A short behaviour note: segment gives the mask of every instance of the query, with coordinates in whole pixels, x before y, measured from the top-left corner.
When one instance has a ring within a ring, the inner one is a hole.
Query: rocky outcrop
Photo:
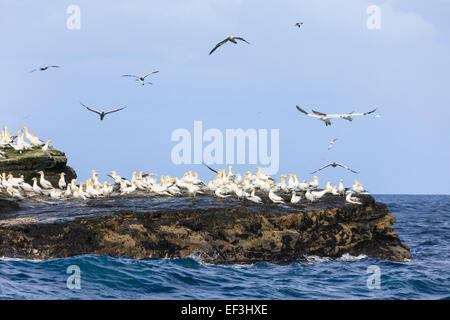
[[[408,247],[402,243],[392,226],[395,220],[384,204],[378,203],[370,196],[361,196],[364,205],[348,205],[341,197],[326,195],[321,206],[304,205],[288,212],[280,212],[275,205],[228,207],[221,208],[170,210],[135,212],[128,210],[98,214],[69,220],[58,221],[54,219],[24,218],[16,218],[0,220],[0,256],[35,259],[58,258],[84,254],[95,254],[136,258],[172,258],[196,255],[204,262],[218,264],[267,262],[283,264],[301,260],[310,255],[335,258],[347,253],[356,256],[362,254],[378,259],[400,261],[411,258]]]
[[[16,177],[23,175],[26,182],[31,183],[31,179],[34,177],[39,177],[38,171],[44,170],[46,179],[50,181],[53,185],[57,185],[60,176],[58,175],[62,172],[66,173],[66,182],[77,177],[76,173],[71,167],[67,166],[67,158],[64,153],[49,146],[48,152],[43,152],[41,148],[37,148],[23,152],[22,154],[11,148],[2,150],[6,153],[6,159],[0,159],[0,172],[11,173]]]

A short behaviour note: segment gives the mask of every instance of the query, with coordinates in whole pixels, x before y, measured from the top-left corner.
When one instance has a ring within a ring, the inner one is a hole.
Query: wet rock
[[[296,210],[280,213],[275,205],[261,206],[259,212],[255,213],[255,208],[250,209],[245,206],[229,208],[197,208],[178,210],[166,210],[146,212],[137,212],[125,210],[60,221],[44,221],[20,219],[0,220],[0,256],[35,259],[34,250],[38,250],[40,259],[66,257],[84,254],[94,254],[116,256],[126,256],[132,258],[182,258],[195,255],[202,261],[215,264],[252,263],[263,261],[280,264],[284,264],[302,260],[306,256],[313,256],[337,258],[345,254],[356,256],[363,254],[371,257],[385,260],[404,261],[411,258],[408,247],[402,243],[392,227],[395,220],[384,204],[376,202],[370,195],[361,197],[365,204],[359,206],[348,204],[340,197],[327,197],[324,201],[328,204],[322,207],[305,205]]]

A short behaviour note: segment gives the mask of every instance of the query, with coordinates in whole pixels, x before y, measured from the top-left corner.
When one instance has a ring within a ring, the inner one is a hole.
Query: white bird
[[[343,184],[343,180],[341,179],[340,178],[338,190],[339,195],[343,196],[345,192],[345,188]]]
[[[43,153],[44,152],[48,152],[49,144],[53,142],[51,140],[47,140],[45,144],[42,148]]]
[[[292,196],[290,202],[290,203],[294,204],[298,203],[301,199],[301,196],[298,196],[295,191],[292,191]]]
[[[42,188],[47,189],[53,189],[53,187],[51,183],[47,180],[45,179],[44,172],[42,171],[37,172],[40,174],[40,180],[39,182],[42,187]]]
[[[37,179],[38,178],[34,177],[31,179],[33,180],[33,184],[32,187],[34,192],[39,195],[42,194],[43,194],[43,192],[41,188],[42,187],[39,187],[37,183]]]
[[[247,199],[253,202],[258,203],[262,203],[262,199],[258,196],[255,194],[255,190],[253,188],[253,190],[250,195],[250,196],[247,197]]]
[[[21,200],[25,199],[24,198],[20,193],[20,192],[12,187],[9,187],[7,190],[8,194],[14,198]]]
[[[360,205],[363,203],[361,203],[359,198],[355,197],[352,196],[352,191],[350,190],[349,189],[346,193],[346,202],[353,204],[357,204]]]
[[[317,188],[319,186],[319,182],[317,176],[313,176],[313,181],[309,182],[309,187],[315,189],[313,188]]]
[[[315,196],[311,193],[309,189],[308,189],[305,194],[305,198],[312,203],[313,202],[316,200]]]
[[[271,188],[269,192],[269,198],[272,202],[276,203],[280,203],[284,204],[285,203],[283,199],[279,196],[274,193],[274,188]]]
[[[334,143],[339,139],[334,138],[336,139],[334,139],[329,142],[328,149],[329,151],[334,145]]]
[[[65,179],[65,173],[63,172],[61,173],[60,174],[60,179],[58,183],[58,185],[61,190],[65,189],[67,185]]]
[[[62,197],[62,192],[54,188],[53,188],[50,193],[50,197],[56,199],[61,199]]]
[[[353,118],[351,117],[358,116],[364,116],[370,114],[371,114],[377,110],[377,108],[367,112],[362,113],[358,113],[350,112],[352,113],[334,114],[327,114],[313,110],[311,111],[316,115],[326,117],[331,119],[335,119],[339,118],[344,119],[349,121],[353,121]]]
[[[237,44],[237,40],[243,41],[249,44],[249,42],[244,39],[244,38],[236,36],[232,36],[228,35],[225,39],[218,43],[216,45],[210,52],[209,55],[210,55],[218,48],[222,45],[229,41],[235,44]]]
[[[297,110],[306,115],[310,117],[311,117],[315,118],[324,122],[326,126],[328,126],[332,124],[330,120],[332,118],[325,116],[327,115],[321,115],[311,114],[307,112],[301,108],[298,105],[296,106]]]

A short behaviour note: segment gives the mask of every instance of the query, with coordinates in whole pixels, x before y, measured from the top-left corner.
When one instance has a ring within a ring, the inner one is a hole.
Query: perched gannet
[[[145,82],[145,78],[146,78],[151,75],[160,72],[158,71],[154,71],[152,72],[147,74],[143,76],[127,74],[128,75],[122,75],[122,77],[132,77],[136,78],[136,81],[140,81],[142,85],[149,84],[153,84],[150,82]]]
[[[37,183],[37,179],[38,178],[34,177],[31,179],[33,180],[33,184],[32,187],[34,192],[39,195],[42,194],[43,194],[43,192],[41,188],[42,187],[39,187]]]
[[[229,41],[235,44],[237,44],[237,40],[243,41],[249,44],[249,42],[244,39],[244,38],[236,36],[232,36],[228,35],[225,39],[218,43],[216,45],[210,52],[209,55],[210,55],[218,48],[222,45]]]
[[[42,187],[42,188],[47,189],[53,189],[53,187],[51,183],[47,180],[45,179],[44,172],[42,171],[37,172],[40,174],[40,178],[39,182]]]
[[[338,190],[337,190],[339,194],[339,195],[343,196],[345,192],[345,188],[343,184],[343,180],[341,179],[340,178],[339,185]]]
[[[352,204],[356,204],[360,205],[363,203],[361,203],[359,198],[355,197],[352,196],[352,192],[353,191],[349,190],[346,192],[346,196],[345,201],[350,203]]]
[[[259,196],[255,195],[255,191],[253,188],[253,190],[249,196],[246,198],[249,200],[256,203],[262,203],[262,199]]]
[[[294,25],[297,26],[299,28],[302,26],[303,22],[298,22]]]
[[[80,101],[80,104],[90,111],[91,111],[98,114],[100,116],[100,120],[103,120],[106,115],[109,114],[120,111],[126,108],[127,107],[124,107],[109,111],[105,112],[106,111],[98,111],[92,108],[88,107],[82,103]]]
[[[313,181],[309,182],[309,187],[312,188],[317,188],[319,186],[319,182],[317,176],[313,176]]]
[[[350,112],[352,113],[336,114],[327,114],[313,110],[311,111],[315,114],[319,116],[321,116],[333,119],[338,118],[344,119],[349,121],[353,121],[353,118],[351,117],[358,116],[362,116],[366,115],[371,114],[377,110],[377,108],[376,108],[372,110],[364,113],[356,113]]]
[[[217,197],[222,198],[226,198],[232,196],[227,193],[231,192],[231,190],[226,186],[219,186],[214,192]]]
[[[302,191],[306,191],[309,187],[309,183],[305,180],[302,181],[302,182],[298,184],[298,188]]]
[[[298,196],[295,191],[292,191],[292,196],[290,202],[290,203],[294,204],[298,203],[301,199],[301,196]]]
[[[34,69],[29,72],[31,73],[39,70],[40,71],[45,71],[50,68],[59,68],[61,67],[56,65],[53,65],[49,66],[44,66],[37,68]]]
[[[283,199],[279,196],[274,193],[274,188],[271,188],[269,192],[269,198],[272,202],[276,203],[280,203],[284,204],[285,203]]]
[[[21,200],[25,199],[24,198],[20,193],[20,192],[12,187],[11,187],[7,188],[7,190],[8,194],[14,198]]]
[[[50,193],[50,197],[56,199],[61,199],[62,197],[62,192],[54,188],[53,188]]]
[[[331,190],[332,195],[340,195],[338,191],[336,186],[333,186]]]
[[[311,114],[307,112],[298,106],[296,106],[297,110],[306,115],[312,117],[316,118],[324,122],[326,126],[328,126],[332,124],[329,117],[320,115]]]
[[[334,145],[334,143],[339,139],[336,138],[334,139],[333,139],[329,142],[328,149],[329,151]]]
[[[367,193],[367,192],[364,188],[362,184],[357,181],[354,182],[356,183],[352,186],[352,190],[356,193],[358,194],[363,193]]]
[[[336,163],[337,162],[332,162],[310,173],[313,174],[326,168],[331,166],[332,167],[334,168],[339,166],[340,167],[344,168],[354,173],[359,173],[344,165]]]
[[[312,191],[310,192],[312,196],[313,196],[315,200],[317,200],[321,198],[326,194],[330,192],[331,192],[331,188],[329,189],[325,189],[321,191]]]
[[[72,193],[71,186],[72,185],[68,184],[66,189],[63,195],[64,195],[65,198],[68,198],[72,196]]]
[[[63,172],[61,173],[60,174],[60,178],[58,184],[58,185],[61,190],[65,189],[67,185],[66,184],[65,177],[65,173]]]
[[[51,140],[47,140],[45,144],[42,148],[43,152],[48,152],[49,144],[53,142]]]
[[[311,193],[309,189],[308,189],[305,194],[305,198],[312,203],[313,202],[316,200],[315,196]]]

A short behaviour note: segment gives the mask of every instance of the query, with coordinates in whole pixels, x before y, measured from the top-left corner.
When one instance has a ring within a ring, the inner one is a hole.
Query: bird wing
[[[216,173],[217,175],[218,171],[205,164],[203,161],[202,164],[208,168],[210,170]]]
[[[310,114],[298,106],[296,106],[297,110],[306,115],[310,115]]]
[[[355,113],[345,114],[345,116],[362,116],[366,115],[371,114],[377,110],[377,108],[376,108],[372,110],[367,112],[361,113]]]
[[[50,66],[47,67],[60,68],[60,66],[54,65]]]
[[[313,174],[317,172],[322,170],[331,165],[331,164],[332,163],[328,164],[318,169],[313,172],[310,173]]]
[[[228,38],[227,38],[222,41],[216,44],[216,46],[210,51],[209,55],[210,55],[219,47],[228,41]]]
[[[160,71],[155,71],[153,72],[152,72],[148,74],[143,77],[144,79],[150,75],[153,74],[157,73]]]
[[[348,167],[347,166],[336,163],[336,165],[346,169],[354,173],[359,173],[355,171]]]
[[[313,113],[317,115],[323,116],[327,116],[327,114],[323,113],[313,110],[312,111]]]
[[[134,77],[139,79],[141,77],[134,75],[122,75],[122,77]]]
[[[30,73],[37,71],[38,69],[37,68],[32,70],[31,69]]]
[[[250,44],[248,41],[241,37],[234,37],[234,39],[240,40],[245,42],[249,44]]]
[[[121,108],[120,108],[106,112],[105,111],[105,115],[116,112],[120,111],[126,108],[127,107],[123,107]]]
[[[101,112],[100,112],[85,105],[81,102],[80,103],[80,104],[90,111],[94,112],[100,115],[101,115]]]

